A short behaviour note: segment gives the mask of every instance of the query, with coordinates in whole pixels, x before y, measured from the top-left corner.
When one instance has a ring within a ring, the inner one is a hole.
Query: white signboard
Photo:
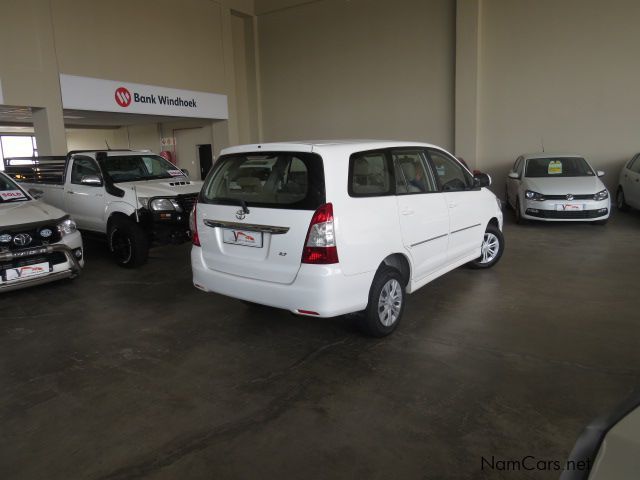
[[[63,108],[70,109],[170,116],[199,118],[222,119],[228,119],[227,95],[168,88],[156,86],[70,75],[60,74],[60,79]]]

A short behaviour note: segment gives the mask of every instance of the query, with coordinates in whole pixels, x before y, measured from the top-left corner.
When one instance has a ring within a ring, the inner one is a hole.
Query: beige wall
[[[73,128],[66,131],[66,138],[69,151],[74,150],[99,149],[106,149],[108,144],[111,149],[124,149],[129,148],[126,128],[102,129],[79,129]]]
[[[479,166],[497,175],[501,184],[496,190],[502,195],[504,175],[519,153],[540,151],[543,138],[546,151],[577,152],[586,155],[596,167],[606,171],[605,180],[609,187],[615,186],[620,167],[634,153],[640,150],[640,108],[638,47],[640,43],[640,3],[636,0],[536,0],[483,0],[481,12],[481,37],[479,115]]]
[[[323,0],[268,12],[258,16],[263,129],[265,140],[278,140],[320,138],[382,138],[426,140],[451,148],[453,141],[454,44],[455,2],[451,0],[398,0],[393,2],[362,0]],[[256,7],[259,12],[290,3],[273,1],[266,5],[259,1]]]

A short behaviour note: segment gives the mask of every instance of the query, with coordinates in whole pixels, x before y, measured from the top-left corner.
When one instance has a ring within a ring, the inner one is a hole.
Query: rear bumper
[[[78,248],[84,247],[79,232],[71,237],[67,242],[31,249],[35,252],[34,256],[59,252],[65,254],[66,262],[54,265],[52,271],[46,274],[8,281],[9,282],[0,282],[0,293],[43,284],[67,278],[73,278],[79,275],[85,260],[76,258],[73,251]],[[9,262],[18,258],[22,259],[30,257],[25,255],[19,256],[14,252],[8,252],[6,253],[0,253],[0,262]]]
[[[289,284],[284,284],[258,280],[225,273],[207,268],[202,257],[201,247],[192,247],[191,258],[194,286],[198,289],[264,305],[285,309],[297,314],[324,317],[331,317],[363,310],[367,305],[370,286],[375,272],[349,276],[344,275],[339,264],[331,265],[312,265],[302,264],[293,282]]]

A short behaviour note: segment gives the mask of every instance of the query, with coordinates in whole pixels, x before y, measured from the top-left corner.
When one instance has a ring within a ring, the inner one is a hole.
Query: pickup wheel
[[[145,232],[134,222],[127,218],[115,218],[109,222],[108,231],[108,241],[109,249],[114,259],[118,265],[127,268],[132,268],[137,267],[145,263],[148,257],[149,244]]]
[[[406,297],[404,283],[401,273],[394,268],[388,267],[383,267],[378,270],[375,276],[370,289],[368,305],[362,314],[360,325],[361,329],[367,334],[376,337],[382,337],[388,335],[394,331],[398,324],[404,311]]]
[[[489,268],[495,265],[500,259],[504,250],[504,236],[500,229],[495,224],[489,224],[484,234],[481,249],[481,254],[482,255],[468,264],[471,268],[482,269]]]

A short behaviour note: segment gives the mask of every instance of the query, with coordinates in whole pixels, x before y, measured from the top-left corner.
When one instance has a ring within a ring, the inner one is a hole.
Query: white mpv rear
[[[465,263],[480,268],[492,267],[498,261],[504,248],[500,202],[487,188],[491,180],[485,175],[475,177],[451,155],[437,146],[422,143],[367,141],[333,141],[328,142],[261,144],[232,147],[224,150],[205,181],[192,217],[193,246],[191,255],[194,285],[204,291],[218,293],[250,302],[286,309],[297,314],[323,317],[363,311],[362,325],[368,333],[378,336],[389,334],[395,329],[403,313],[406,293],[411,293],[432,280]]]

